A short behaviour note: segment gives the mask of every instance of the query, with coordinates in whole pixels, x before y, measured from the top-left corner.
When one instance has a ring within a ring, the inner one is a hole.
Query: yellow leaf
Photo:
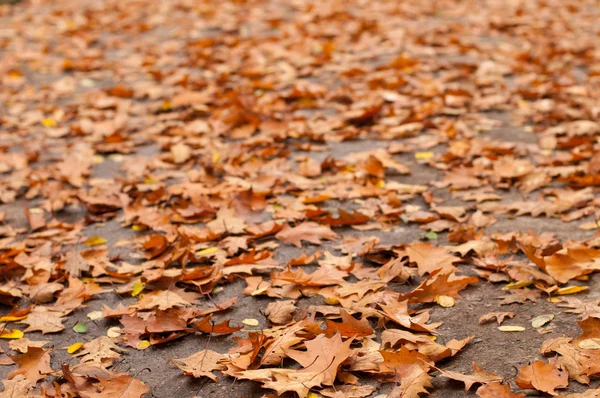
[[[47,119],[49,118],[41,120],[41,124],[45,127],[56,127],[56,121],[52,119]]]
[[[92,162],[95,164],[100,164],[104,162],[104,157],[100,155],[95,155],[94,157],[93,155]]]
[[[592,350],[600,349],[600,344],[599,339],[587,339],[580,341],[578,345],[581,349],[588,350]]]
[[[242,320],[242,324],[243,323],[249,326],[258,326],[259,324],[258,320],[249,318],[245,318],[247,319]]]
[[[431,158],[435,155],[434,154],[433,152],[416,152],[415,154],[415,158],[419,160],[426,160]]]
[[[135,224],[132,226],[132,230],[135,231],[142,231],[146,228],[143,225]]]
[[[89,313],[88,312],[87,317],[91,320],[95,320],[100,319],[104,316],[103,315],[102,311],[93,311]]]
[[[142,350],[146,349],[151,346],[151,343],[147,340],[142,340],[137,346],[138,349]]]
[[[331,296],[333,297],[328,297],[325,299],[325,303],[329,305],[335,305],[340,304],[339,298]]]
[[[156,180],[150,177],[144,180],[144,184],[153,184],[157,182]]]
[[[376,186],[380,188],[385,188],[386,184],[384,180],[379,180],[378,182],[377,180]]]
[[[5,339],[19,339],[23,337],[24,335],[23,331],[13,329],[12,331],[5,330],[0,333],[0,338]]]
[[[162,103],[161,108],[161,110],[165,112],[168,111],[169,111],[173,108],[172,107],[171,101],[167,100],[166,100]]]
[[[7,316],[9,315],[0,317],[0,322],[9,322],[22,320],[27,318],[27,315],[23,316]]]
[[[440,296],[436,296],[436,302],[441,306],[447,308],[452,307],[455,305],[455,301],[452,297],[444,295],[438,295]]]
[[[133,289],[131,294],[133,298],[134,297],[138,296],[144,289],[146,285],[145,283],[141,281],[138,281],[134,284]]]
[[[309,392],[306,397],[307,398],[323,398],[323,396],[313,392]]]
[[[543,315],[537,316],[532,319],[532,326],[537,329],[545,325],[554,319],[555,315],[553,314],[547,314]]]
[[[212,290],[211,294],[218,294],[224,291],[224,288],[221,286],[215,286]]]
[[[212,159],[212,163],[214,164],[218,163],[221,157],[222,156],[218,153],[214,153]]]
[[[83,345],[83,343],[79,342],[77,342],[68,347],[67,352],[70,354],[72,354],[78,351]]]
[[[123,155],[119,154],[113,154],[108,157],[114,162],[117,163],[123,162],[124,158]]]
[[[521,332],[525,330],[525,328],[520,326],[500,326],[497,328],[501,331],[506,332]]]
[[[524,280],[522,281],[518,281],[512,282],[503,287],[502,290],[506,290],[517,289],[525,287],[531,285],[533,282],[529,280]]]
[[[565,295],[578,293],[590,289],[586,286],[571,286],[569,287],[565,287],[557,290],[555,294],[561,295]]]
[[[101,245],[106,243],[108,241],[104,238],[99,236],[92,236],[85,241],[85,245],[89,247]]]
[[[121,333],[121,328],[117,327],[118,326],[113,326],[108,329],[106,335],[111,338],[116,338],[120,337]]]
[[[196,255],[199,256],[206,256],[214,253],[218,251],[219,249],[216,247],[211,247],[197,252]]]
[[[557,297],[550,297],[548,300],[549,302],[554,303],[559,303],[563,301],[561,298]]]

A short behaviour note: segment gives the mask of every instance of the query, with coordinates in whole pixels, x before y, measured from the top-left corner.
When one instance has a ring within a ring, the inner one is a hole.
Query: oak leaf
[[[279,325],[287,324],[293,320],[293,315],[297,308],[294,304],[294,301],[288,300],[282,301],[277,301],[269,303],[264,313],[268,318],[271,323]]]
[[[342,319],[342,323],[334,322],[328,319],[326,321],[327,328],[323,332],[328,336],[332,336],[337,333],[344,337],[366,337],[374,335],[374,331],[369,323],[367,319],[358,320],[341,308],[340,313]]]
[[[512,319],[516,314],[513,312],[493,312],[482,315],[479,319],[479,323],[480,325],[486,323],[496,320],[498,325],[502,324],[503,320],[508,317],[510,319]]]
[[[328,240],[335,240],[339,236],[328,227],[320,225],[315,222],[305,222],[294,227],[287,225],[280,231],[274,237],[285,243],[293,244],[298,247],[302,247],[302,240],[316,245],[320,245],[323,239]]]
[[[558,395],[555,389],[566,388],[568,385],[568,373],[556,364],[550,364],[537,360],[533,364],[524,366],[519,369],[519,374],[515,381],[520,388],[527,389],[531,389],[533,388],[539,391],[545,392],[551,395]]]
[[[428,243],[417,243],[406,246],[405,250],[410,262],[417,264],[419,276],[421,276],[439,269],[442,274],[448,274],[457,270],[453,263],[460,261],[460,258],[453,255],[445,248],[441,247],[435,247]]]
[[[114,343],[112,339],[106,336],[100,336],[100,337],[85,343],[81,349],[74,355],[81,358],[80,363],[96,364],[103,368],[110,367],[116,359],[120,358],[118,351],[125,351]]]
[[[352,338],[343,343],[340,334],[337,334],[328,339],[325,335],[319,335],[314,339],[303,343],[306,347],[306,351],[290,350],[284,350],[287,355],[304,367],[298,373],[306,373],[315,375],[311,382],[315,385],[333,385],[340,365],[350,356],[351,352],[350,346]]]
[[[29,392],[35,386],[35,382],[26,378],[21,374],[20,374],[10,380],[6,380],[2,381],[4,389],[0,394],[0,398],[8,398],[29,397],[31,396]]]
[[[510,389],[510,385],[506,384],[502,384],[499,382],[492,382],[490,383],[484,384],[476,390],[476,394],[481,398],[522,398],[526,395],[522,393],[512,393]]]
[[[422,303],[435,302],[437,296],[444,295],[456,298],[461,296],[457,293],[465,288],[470,284],[476,284],[479,280],[476,276],[462,277],[458,277],[454,274],[440,274],[440,270],[435,270],[415,289],[408,293],[399,295],[399,300],[404,300],[408,299],[410,303]]]
[[[225,366],[218,363],[224,356],[221,354],[208,349],[204,349],[190,356],[183,358],[171,358],[171,361],[186,374],[198,378],[203,377],[207,377],[216,382],[218,380],[214,373],[211,373],[215,370],[221,370],[225,368]]]
[[[29,325],[23,332],[40,331],[42,332],[42,334],[59,332],[65,329],[62,323],[62,313],[53,311],[46,307],[40,306],[36,306],[31,312],[26,319],[19,322]]]
[[[452,371],[440,370],[441,374],[446,377],[459,381],[464,382],[465,386],[465,391],[469,391],[473,384],[479,383],[484,384],[494,382],[499,382],[503,380],[502,378],[490,372],[485,371],[474,362],[473,363],[473,371],[471,375],[467,375]]]
[[[50,365],[50,354],[52,350],[45,350],[39,347],[29,347],[26,353],[11,355],[8,356],[17,364],[18,368],[9,373],[8,378],[11,379],[19,375],[23,375],[28,380],[35,382],[41,379],[45,378],[45,376],[53,371]]]
[[[401,378],[399,386],[394,388],[388,395],[387,398],[419,398],[419,394],[429,394],[426,388],[432,388],[431,380],[432,378],[426,371],[418,367],[413,367],[405,376]]]

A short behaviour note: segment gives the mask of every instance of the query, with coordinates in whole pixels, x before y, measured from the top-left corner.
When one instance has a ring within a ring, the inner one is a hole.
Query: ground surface
[[[427,390],[433,397],[515,397],[509,392],[545,395],[553,384],[561,393],[597,397],[598,353],[600,334],[597,277],[592,273],[600,268],[597,189],[600,169],[598,6],[594,1],[135,1],[37,1],[0,7],[0,292],[4,342],[0,375],[6,390],[0,396],[261,397],[277,391],[289,395],[416,397]],[[299,328],[284,345],[273,336],[298,325],[303,316],[340,321],[340,307],[354,316],[354,324],[344,320],[341,336],[322,326]],[[340,338],[355,350],[323,355],[317,352],[305,363],[289,358],[315,340],[334,347]],[[222,354],[210,369],[206,354],[194,361],[196,377],[185,375],[169,358],[184,358],[206,349]],[[499,382],[476,373],[470,391],[447,370],[471,375],[473,362],[498,376]],[[425,335],[442,345],[474,336],[462,348],[434,358]],[[479,324],[480,317],[493,312],[514,312],[502,325],[524,327],[523,331],[503,332],[495,321]],[[447,274],[479,277],[457,296],[442,279]],[[292,300],[292,320],[264,315],[267,306]],[[543,361],[546,381],[527,386],[527,364]],[[403,330],[411,335],[391,347],[382,345],[382,331]],[[245,328],[230,334],[217,334],[212,320]],[[394,317],[385,307],[408,299],[409,307]],[[584,338],[558,341],[542,356],[542,343],[561,337],[578,338],[584,329]],[[278,365],[260,363],[279,343]],[[418,286],[428,276],[437,288],[426,295]],[[535,329],[533,317],[555,314],[549,323]],[[285,269],[320,273],[321,278],[306,279]],[[97,347],[114,343],[123,350],[119,356]],[[366,370],[351,364],[361,356],[368,356]],[[406,386],[417,371],[422,389]],[[93,341],[72,354],[66,350],[75,343]],[[567,296],[569,286],[584,286],[588,289]],[[374,387],[347,392],[343,384]],[[85,334],[72,330],[78,322],[88,325]],[[278,374],[275,368],[303,370]],[[321,253],[307,262],[300,255]],[[359,351],[369,340],[375,349]],[[33,341],[49,341],[40,350]]]

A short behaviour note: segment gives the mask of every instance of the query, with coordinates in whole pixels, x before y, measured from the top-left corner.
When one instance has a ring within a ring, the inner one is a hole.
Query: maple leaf
[[[290,350],[284,350],[287,355],[303,366],[299,373],[306,373],[314,375],[311,381],[311,385],[333,385],[339,367],[351,354],[350,344],[352,343],[352,338],[343,343],[340,334],[337,334],[328,339],[325,335],[319,335],[314,339],[303,343],[306,347],[306,351]]]
[[[545,392],[551,395],[559,395],[554,389],[561,388],[566,388],[568,385],[568,373],[555,364],[548,364],[538,360],[536,360],[533,364],[524,366],[519,369],[519,374],[515,381],[520,388],[529,389],[534,388],[540,391]]]
[[[461,260],[458,257],[451,255],[448,250],[442,247],[435,247],[428,243],[417,243],[406,246],[405,250],[410,262],[416,263],[418,267],[419,276],[438,270],[443,274],[449,274],[457,270],[453,263]]]
[[[225,366],[218,363],[224,357],[223,355],[211,350],[206,349],[184,358],[171,358],[171,361],[186,374],[198,378],[203,377],[207,377],[216,382],[217,378],[212,371],[217,370],[221,370],[225,368]]]
[[[27,318],[18,322],[29,325],[23,332],[40,331],[44,334],[49,333],[55,333],[64,330],[64,326],[62,324],[62,313],[53,311],[46,307],[36,306],[30,313]]]
[[[480,383],[484,384],[494,382],[499,382],[503,380],[502,378],[492,373],[485,371],[474,362],[473,363],[473,372],[471,375],[467,375],[452,371],[440,370],[441,374],[446,377],[459,381],[464,382],[465,386],[465,391],[470,390],[473,384]]]
[[[506,384],[502,384],[499,382],[489,382],[491,383],[484,384],[477,389],[476,392],[477,395],[482,398],[522,398],[526,395],[522,393],[512,393],[510,390],[510,385]]]
[[[45,350],[39,347],[30,346],[25,353],[8,356],[17,364],[18,368],[9,373],[8,378],[11,379],[19,375],[23,375],[28,380],[35,382],[41,379],[45,378],[45,376],[53,371],[50,365],[50,354],[53,350]]]
[[[298,247],[302,247],[302,240],[319,246],[322,242],[321,239],[330,240],[335,240],[339,236],[328,227],[320,225],[314,222],[305,222],[295,227],[291,227],[287,225],[275,235],[276,238],[286,243],[292,244]]]

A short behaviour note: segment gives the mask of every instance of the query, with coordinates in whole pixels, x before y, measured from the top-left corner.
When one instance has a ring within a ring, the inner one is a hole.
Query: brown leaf
[[[23,332],[40,331],[44,334],[49,333],[55,333],[64,330],[62,315],[62,313],[53,311],[46,307],[36,306],[26,318],[18,323],[23,323],[29,325]]]
[[[339,323],[326,319],[327,328],[323,332],[328,336],[332,336],[338,333],[342,336],[355,338],[366,337],[374,335],[374,331],[366,319],[358,320],[341,308],[340,313],[342,319],[342,323]]]
[[[288,300],[283,301],[277,301],[269,303],[264,313],[268,318],[270,322],[277,325],[281,325],[290,323],[293,319],[293,315],[297,308],[294,304],[294,301]]]
[[[118,351],[124,351],[115,344],[112,339],[106,336],[100,336],[100,337],[85,343],[81,349],[74,356],[81,356],[80,363],[85,363],[96,364],[105,369],[111,366],[116,359],[120,358]]]
[[[539,391],[545,392],[551,395],[559,395],[554,389],[561,388],[566,388],[568,385],[568,373],[555,364],[548,364],[538,360],[536,360],[533,364],[524,366],[519,369],[519,374],[515,381],[520,388],[527,389],[535,388]]]
[[[453,263],[461,260],[458,257],[451,255],[449,251],[442,247],[435,247],[428,243],[419,243],[415,244],[411,244],[405,248],[406,253],[409,257],[409,261],[417,264],[419,275],[422,276],[428,273],[438,270],[443,274],[450,274],[457,270]]]
[[[2,382],[4,389],[0,394],[0,398],[11,398],[28,397],[32,396],[29,391],[35,386],[35,382],[26,378],[21,374],[20,374],[10,380],[3,380]]]
[[[502,324],[503,320],[508,317],[510,319],[512,319],[516,314],[513,312],[493,312],[482,315],[479,319],[479,324],[482,324],[490,322],[494,320],[496,320],[498,324],[498,325]]]
[[[446,377],[459,381],[464,382],[465,386],[465,391],[470,390],[473,384],[479,383],[484,384],[494,382],[499,382],[503,380],[502,378],[492,373],[485,371],[474,362],[473,363],[473,373],[470,375],[465,375],[457,372],[442,370],[440,370],[441,374]]]
[[[502,384],[499,382],[492,382],[483,385],[477,389],[476,393],[479,397],[484,398],[522,398],[526,395],[522,393],[512,393],[510,390],[510,385],[506,384]]]
[[[329,240],[335,240],[339,236],[328,227],[320,225],[314,222],[305,222],[295,227],[291,227],[287,225],[279,232],[274,236],[278,239],[286,243],[292,244],[298,247],[302,247],[302,240],[319,246],[322,242],[322,239]]]
[[[225,366],[218,363],[224,356],[223,355],[211,350],[205,349],[184,358],[171,358],[171,361],[186,374],[198,378],[203,377],[207,377],[216,382],[218,379],[212,371],[217,370],[221,370],[225,368]]]
[[[193,325],[196,329],[202,332],[210,334],[229,334],[234,333],[242,329],[244,327],[230,327],[229,324],[230,320],[226,320],[218,324],[212,322],[212,313],[210,315],[197,322]]]
[[[53,350],[45,350],[39,347],[30,346],[25,353],[13,355],[8,355],[17,365],[19,367],[8,374],[8,378],[11,379],[19,375],[23,375],[28,380],[35,382],[44,378],[45,376],[53,371],[50,365],[50,354]]]
[[[309,341],[305,341],[306,351],[288,350],[284,350],[287,355],[304,367],[297,372],[313,374],[314,378],[311,383],[315,385],[333,385],[340,365],[350,356],[351,352],[350,346],[352,339],[342,342],[341,335],[337,334],[328,339],[325,335],[319,335],[314,339]]]
[[[480,280],[474,276],[460,278],[453,274],[440,274],[440,271],[435,270],[415,289],[408,293],[399,295],[399,300],[404,300],[408,299],[410,303],[422,303],[435,302],[437,296],[444,295],[456,298],[461,296],[457,293],[464,289],[470,284],[475,284]]]

